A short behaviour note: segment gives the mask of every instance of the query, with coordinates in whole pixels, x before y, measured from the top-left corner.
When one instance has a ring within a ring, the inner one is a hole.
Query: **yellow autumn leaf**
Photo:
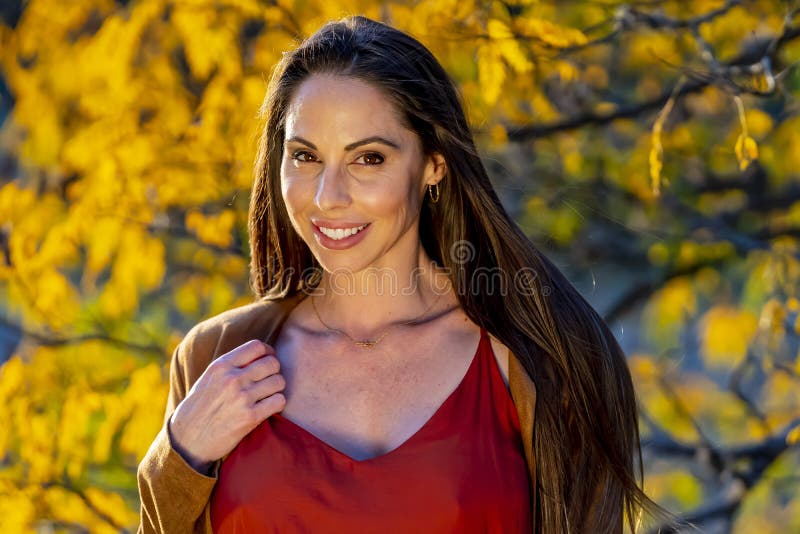
[[[556,120],[559,116],[559,111],[554,107],[552,103],[542,92],[540,88],[535,88],[529,96],[529,105],[533,110],[536,117],[543,122]]]
[[[687,277],[678,277],[664,285],[661,289],[654,293],[645,309],[644,316],[644,326],[648,336],[659,346],[669,346],[675,343],[677,337],[684,327],[688,319],[697,312],[697,299],[692,281]]]
[[[118,520],[120,516],[126,515],[130,518],[131,510],[126,514],[119,512],[119,498],[104,497],[105,493],[98,489],[93,489],[82,494],[57,485],[47,488],[43,495],[42,504],[45,508],[45,517],[62,523],[84,525],[89,532],[101,534],[119,532],[119,528],[114,528],[114,524],[110,524],[106,519],[106,515],[99,515],[96,510],[101,510],[112,513],[112,519]],[[91,498],[99,498],[100,502],[96,504]]]
[[[737,138],[734,149],[739,165],[740,170],[744,170],[753,161],[758,158],[758,147],[756,142],[749,134],[749,130],[748,117],[754,115],[746,113],[742,98],[738,95],[734,95],[733,99],[737,107],[738,116],[741,128],[741,132]]]
[[[200,303],[195,285],[192,279],[180,285],[173,291],[173,299],[179,311],[184,314],[189,315],[196,313],[199,309]]]
[[[786,439],[786,443],[789,447],[800,444],[800,425],[797,425],[787,434]]]
[[[500,56],[502,56],[517,73],[527,73],[532,69],[533,65],[526,56],[510,29],[502,21],[495,19],[491,19],[488,23],[487,29],[489,37]]]
[[[138,296],[135,281],[130,278],[129,274],[136,269],[121,268],[115,267],[112,273],[112,277],[104,287],[100,297],[99,302],[102,311],[110,317],[118,319],[132,312],[138,303]]]
[[[216,274],[210,278],[209,299],[209,313],[214,314],[221,313],[230,307],[236,295],[229,281],[223,277]]]
[[[123,413],[129,414],[119,441],[119,448],[124,453],[136,457],[137,464],[143,458],[153,439],[163,424],[163,409],[168,392],[168,384],[159,365],[152,363],[138,369],[132,373],[130,382],[121,399],[121,403],[124,407]]]
[[[552,47],[559,48],[585,44],[587,40],[586,36],[579,30],[562,26],[547,20],[530,16],[520,17],[516,20],[516,26],[521,34],[531,38],[537,39]]]
[[[647,488],[647,494],[661,502],[667,496],[671,496],[677,499],[683,506],[688,508],[696,505],[702,500],[703,492],[702,486],[695,477],[685,471],[675,470],[664,472],[655,472],[648,475]]]
[[[758,327],[773,334],[784,332],[784,322],[787,316],[787,311],[778,299],[773,298],[767,301],[762,308]]]
[[[88,487],[85,493],[86,498],[92,505],[96,509],[114,520],[116,524],[123,525],[129,525],[136,524],[139,518],[138,510],[133,510],[125,501],[122,496],[117,493],[102,490],[96,487]]]
[[[756,141],[751,137],[741,133],[737,138],[735,146],[735,152],[739,165],[740,170],[745,170],[750,163],[758,158],[758,147]]]
[[[563,161],[564,171],[571,176],[576,176],[580,175],[583,168],[584,160],[579,150],[573,150],[564,154]]]
[[[567,61],[557,61],[554,66],[555,70],[558,74],[562,82],[574,82],[580,78],[580,72],[577,66],[573,62]]]
[[[235,220],[235,213],[231,210],[227,210],[215,215],[205,215],[198,211],[194,211],[187,212],[186,219],[186,227],[195,233],[201,241],[224,248],[229,246],[233,237],[232,233]]]
[[[752,313],[723,305],[713,307],[704,314],[700,322],[701,338],[701,354],[708,366],[713,368],[728,367],[737,363],[745,356],[747,349],[758,326],[758,320]]]
[[[215,67],[226,69],[236,68],[240,63],[236,61],[226,61],[226,58],[233,58],[239,55],[233,34],[234,28],[225,23],[224,13],[214,8],[213,4],[199,5],[184,5],[178,4],[173,11],[171,19],[183,40],[186,56],[193,75],[199,80],[204,80],[208,78]]]
[[[112,446],[115,435],[125,418],[129,416],[129,410],[120,400],[118,396],[102,395],[102,409],[101,413],[102,419],[95,434],[91,448],[92,459],[97,463],[102,464],[108,462],[110,456],[112,451]]]
[[[637,381],[653,381],[659,378],[661,374],[661,372],[657,364],[654,360],[652,356],[636,354],[630,356],[628,359],[628,364],[631,370],[632,374],[636,377]]]
[[[19,355],[14,355],[0,366],[0,399],[10,398],[18,393],[23,386],[25,380],[24,369],[24,365]]]
[[[47,269],[40,272],[34,279],[30,280],[30,285],[35,291],[34,305],[36,310],[47,323],[57,328],[72,322],[78,313],[78,304],[79,300],[78,293],[65,275],[54,269]]]
[[[663,166],[662,155],[663,150],[662,148],[660,134],[660,128],[658,131],[654,131],[652,138],[652,143],[648,158],[652,192],[656,196],[660,196],[661,178],[661,174]]]
[[[680,62],[682,56],[681,47],[674,33],[661,31],[653,29],[645,30],[626,35],[626,46],[620,51],[625,53],[620,58],[622,67],[634,71],[651,66],[656,62],[661,61],[674,64]]]
[[[123,221],[117,218],[108,217],[100,220],[95,224],[91,230],[92,233],[87,245],[87,253],[86,268],[89,273],[98,273],[110,263],[112,256],[119,246],[119,241],[123,225]]]
[[[43,483],[53,478],[59,469],[55,462],[53,434],[53,415],[48,413],[38,414],[29,413],[25,421],[26,429],[19,437],[25,442],[26,446],[20,449],[20,459],[29,466],[28,479],[31,483]]]
[[[12,223],[25,216],[29,210],[37,201],[36,195],[32,190],[21,188],[13,180],[0,187],[0,223]]]
[[[788,374],[780,372],[773,372],[768,375],[759,396],[758,405],[767,415],[768,422],[775,428],[785,427],[800,416],[800,390],[797,386],[797,379]]]
[[[488,44],[483,44],[478,47],[477,52],[479,82],[482,92],[483,99],[487,104],[492,105],[496,103],[504,83],[506,75],[504,66],[495,48]]]
[[[650,262],[655,265],[666,265],[670,257],[670,252],[668,246],[662,242],[655,242],[648,248],[647,255]]]
[[[0,531],[12,533],[34,532],[34,522],[37,517],[36,503],[39,491],[36,487],[17,488],[9,481],[0,479]]]
[[[745,113],[745,118],[749,131],[753,136],[760,137],[766,135],[773,127],[773,120],[769,114],[759,109],[748,109]]]
[[[654,122],[651,133],[651,147],[648,158],[651,183],[651,189],[654,196],[659,197],[662,181],[663,157],[663,151],[661,135],[664,124],[675,103],[675,98],[678,91],[682,86],[684,81],[683,76],[675,86],[671,95],[662,109]]]
[[[93,411],[90,404],[85,404],[82,400],[88,396],[84,385],[72,385],[66,391],[61,402],[61,409],[58,417],[57,446],[57,465],[63,466],[69,477],[73,479],[78,479],[82,476],[87,461],[90,442],[90,435],[89,420]]]

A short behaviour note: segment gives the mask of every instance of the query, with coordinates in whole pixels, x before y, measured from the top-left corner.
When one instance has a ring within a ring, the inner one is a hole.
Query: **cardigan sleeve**
[[[176,407],[185,397],[192,381],[191,374],[200,374],[198,369],[195,373],[187,372],[187,366],[205,368],[208,362],[203,363],[205,354],[192,354],[199,347],[195,340],[196,330],[191,330],[175,349],[171,359],[169,392],[163,425],[137,469],[137,481],[141,504],[138,534],[163,533],[187,533],[207,530],[207,505],[218,476],[219,462],[215,463],[209,476],[196,471],[174,448],[170,432],[170,419]]]

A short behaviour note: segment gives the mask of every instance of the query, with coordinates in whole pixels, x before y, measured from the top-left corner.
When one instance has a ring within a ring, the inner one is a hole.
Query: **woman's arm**
[[[170,384],[164,424],[138,467],[137,474],[139,492],[141,503],[139,533],[184,533],[205,531],[202,515],[208,502],[217,479],[218,463],[213,464],[208,476],[197,471],[177,452],[172,443],[169,427],[169,421],[177,405],[185,398],[188,387],[186,377],[186,361],[197,362],[204,356],[191,351],[197,346],[193,329],[176,348],[172,355],[170,367]]]

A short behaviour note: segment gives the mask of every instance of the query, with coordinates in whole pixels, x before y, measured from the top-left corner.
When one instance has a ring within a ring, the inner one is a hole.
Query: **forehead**
[[[413,135],[405,126],[395,105],[379,88],[365,81],[351,77],[331,74],[313,74],[299,84],[286,109],[286,135],[318,136],[324,132],[331,134],[336,133],[340,136],[354,137],[374,135],[379,132],[392,133],[399,137]]]

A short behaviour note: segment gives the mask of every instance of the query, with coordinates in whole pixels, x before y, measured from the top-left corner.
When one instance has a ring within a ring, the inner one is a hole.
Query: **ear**
[[[438,184],[447,174],[447,165],[443,155],[437,152],[434,152],[427,157],[423,176],[424,176],[423,183],[425,187]]]

